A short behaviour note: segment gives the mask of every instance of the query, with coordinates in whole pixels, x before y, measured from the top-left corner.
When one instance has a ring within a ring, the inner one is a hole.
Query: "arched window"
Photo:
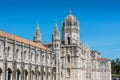
[[[18,59],[18,55],[19,49],[17,49],[16,52],[16,59]]]
[[[33,58],[33,52],[31,52],[31,56],[30,57],[32,62]]]
[[[26,51],[24,51],[24,57],[23,55],[24,59],[25,61],[26,55]]]
[[[7,76],[8,80],[12,80],[12,71],[9,67],[7,72],[8,78]]]
[[[70,63],[70,55],[67,55],[67,62]]]
[[[39,54],[37,54],[36,57],[36,62],[38,63]]]
[[[42,57],[42,61],[45,62],[45,57],[43,53]]]
[[[9,46],[7,49],[7,56],[9,56],[11,49]]]
[[[70,45],[70,37],[68,37],[68,45]]]

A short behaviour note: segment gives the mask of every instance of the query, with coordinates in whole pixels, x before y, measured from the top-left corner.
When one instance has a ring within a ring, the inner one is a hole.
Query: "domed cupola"
[[[71,30],[78,30],[79,32],[79,23],[75,16],[74,17],[71,10],[70,9],[69,13],[65,18],[63,22],[63,25],[62,30],[66,30],[65,29],[69,30],[73,29]]]
[[[80,30],[79,27],[79,23],[75,16],[72,15],[72,11],[70,9],[69,13],[65,18],[63,22],[62,29],[62,43],[65,44],[75,44],[79,43],[80,38],[79,34]]]
[[[66,18],[64,20],[63,25],[66,26],[71,26],[72,25],[77,26],[78,24],[78,22],[75,16],[72,15],[72,11],[70,9],[68,16],[66,16]]]

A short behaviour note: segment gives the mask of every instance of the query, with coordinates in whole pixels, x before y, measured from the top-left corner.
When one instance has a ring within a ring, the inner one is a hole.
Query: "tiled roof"
[[[100,61],[108,61],[110,60],[106,58],[102,58],[98,57],[97,60]]]
[[[36,43],[22,38],[12,35],[2,31],[0,31],[0,36],[9,38],[10,39],[14,40],[18,42],[22,42],[29,45],[37,47],[38,48],[45,49],[47,48],[40,43]]]

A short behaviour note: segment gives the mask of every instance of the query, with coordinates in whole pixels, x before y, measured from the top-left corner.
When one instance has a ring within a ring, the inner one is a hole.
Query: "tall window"
[[[68,45],[70,45],[70,37],[68,37]]]
[[[43,53],[42,57],[42,61],[44,64],[45,60],[45,57]]]
[[[18,55],[19,49],[17,49],[16,52],[16,59],[18,59]]]
[[[39,55],[38,53],[36,56],[36,61],[38,64]]]
[[[31,52],[31,62],[33,59],[33,52]]]
[[[9,56],[11,48],[9,46],[7,49],[7,56]]]
[[[24,61],[26,57],[26,51],[24,51]]]
[[[47,58],[47,62],[49,66],[50,63],[50,57],[48,53]]]
[[[67,62],[70,63],[70,55],[67,55]]]

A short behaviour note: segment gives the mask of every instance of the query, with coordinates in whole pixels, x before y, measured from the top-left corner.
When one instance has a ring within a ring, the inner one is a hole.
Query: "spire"
[[[36,32],[40,34],[39,25],[37,21],[36,26]]]
[[[54,31],[53,34],[59,34],[58,27],[57,23],[55,23]]]
[[[36,42],[41,42],[41,36],[39,28],[39,25],[37,21],[36,28],[36,32],[35,30],[33,41]]]

